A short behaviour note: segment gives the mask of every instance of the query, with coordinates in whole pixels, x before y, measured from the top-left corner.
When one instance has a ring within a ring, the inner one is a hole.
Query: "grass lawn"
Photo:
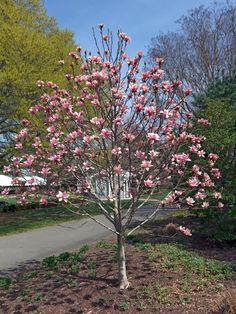
[[[23,232],[29,230],[35,229],[68,221],[76,220],[84,218],[85,216],[75,214],[66,209],[61,206],[51,207],[41,208],[29,210],[18,210],[14,212],[0,213],[0,236]],[[78,206],[81,212],[84,208],[90,215],[97,215],[101,213],[96,203],[90,203]],[[3,200],[7,200],[10,204],[15,204],[16,202],[14,197],[11,197]],[[129,199],[123,201],[123,206],[128,207],[130,203]],[[108,209],[109,205],[106,201],[105,205]]]
[[[236,300],[235,265],[236,247],[232,247],[227,250],[201,238],[201,234],[195,234],[190,238],[186,238],[182,235],[168,236],[165,226],[171,221],[167,220],[157,227],[151,224],[135,235],[128,238],[127,251],[128,277],[131,284],[130,288],[121,292],[117,285],[117,266],[116,243],[111,240],[101,241],[92,246],[84,245],[75,252],[65,252],[57,256],[49,256],[40,263],[29,264],[25,269],[0,277],[0,313],[13,313],[16,309],[23,313],[41,313],[45,314],[56,313],[121,313],[125,312],[131,314],[141,313],[148,314],[155,313],[166,314],[170,313],[175,314],[186,313],[190,314],[235,313]],[[155,236],[160,233],[164,236]]]

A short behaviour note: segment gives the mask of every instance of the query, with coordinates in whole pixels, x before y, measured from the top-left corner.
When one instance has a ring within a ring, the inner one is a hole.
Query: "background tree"
[[[180,18],[177,22],[179,31],[159,34],[151,40],[147,59],[150,64],[155,63],[155,57],[163,57],[165,61],[164,69],[169,77],[173,80],[178,78],[193,89],[195,93],[206,93],[210,84],[215,84],[219,78],[227,76],[229,77],[234,76],[236,68],[236,4],[228,2],[224,4],[218,4],[214,3],[208,7],[202,6],[189,11],[189,14]]]
[[[60,30],[57,26],[55,19],[47,16],[46,11],[41,0],[2,0],[0,4],[0,26],[1,30],[0,45],[0,142],[3,147],[12,137],[19,122],[23,117],[27,117],[28,110],[32,103],[38,100],[39,94],[36,84],[37,80],[42,79],[46,81],[55,80],[65,87],[67,86],[67,80],[62,76],[63,70],[58,64],[58,60],[65,59],[69,51],[75,49],[75,44],[73,38],[73,34],[67,30]]]
[[[207,216],[214,218],[213,220],[215,228],[214,233],[214,237],[216,237],[216,222],[218,226],[218,239],[223,240],[228,240],[235,239],[236,197],[235,193],[236,189],[236,96],[235,92],[236,88],[236,79],[235,78],[225,78],[219,81],[214,85],[210,86],[206,95],[201,94],[194,97],[194,103],[197,108],[197,116],[209,119],[211,126],[210,128],[202,128],[197,125],[195,127],[197,133],[207,137],[208,139],[207,146],[203,148],[207,151],[215,150],[220,157],[218,164],[221,170],[221,177],[218,182],[223,188],[223,196],[227,206],[223,212],[217,214],[217,211],[213,211]]]

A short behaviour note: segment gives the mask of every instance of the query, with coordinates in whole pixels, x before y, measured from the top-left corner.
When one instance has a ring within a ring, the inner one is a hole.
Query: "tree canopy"
[[[60,30],[58,27],[54,18],[48,16],[41,0],[3,0],[0,4],[0,26],[1,30],[0,45],[0,132],[2,145],[12,134],[19,120],[26,116],[28,110],[32,103],[38,99],[38,89],[36,85],[37,80],[56,80],[62,87],[67,85],[67,81],[62,75],[62,68],[58,64],[58,60],[65,59],[69,51],[73,50],[75,46],[73,35],[69,30]]]
[[[149,49],[147,58],[149,63],[153,64],[156,57],[162,57],[166,60],[164,69],[171,79],[179,79],[189,86],[197,93],[206,93],[210,84],[216,83],[219,78],[227,76],[232,77],[236,69],[236,5],[229,2],[225,4],[219,4],[213,3],[208,7],[203,6],[190,10],[188,15],[183,16],[177,21],[178,27],[178,31],[166,33],[161,33],[152,39]]]

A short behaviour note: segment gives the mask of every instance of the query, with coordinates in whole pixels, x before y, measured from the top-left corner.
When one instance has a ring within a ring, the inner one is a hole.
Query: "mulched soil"
[[[148,259],[148,252],[136,248],[133,243],[128,243],[127,248],[127,255],[128,275],[131,285],[126,291],[120,291],[117,284],[117,268],[114,248],[97,248],[94,244],[86,254],[85,263],[80,263],[80,272],[72,274],[66,267],[57,272],[46,270],[38,263],[29,265],[24,269],[19,269],[9,275],[14,278],[14,282],[8,290],[0,289],[0,314],[21,314],[25,313],[40,314],[61,314],[76,313],[80,314],[111,313],[141,313],[148,314],[152,313],[173,314],[210,314],[236,313],[236,279],[235,272],[232,279],[222,282],[221,287],[212,285],[192,292],[190,301],[171,302],[149,298],[139,295],[142,288],[158,283],[163,286],[167,286],[177,290],[178,281],[184,273],[175,273],[159,268]],[[180,239],[185,246],[203,256],[223,261],[236,261],[236,247],[235,243],[220,245],[211,242],[198,233],[191,238],[176,237],[171,235],[166,225],[171,222],[183,224],[182,220],[170,218],[162,221],[159,226],[149,225],[138,233],[146,243],[175,243]],[[92,272],[88,268],[89,261],[93,261],[96,265]],[[187,223],[191,228],[197,221],[188,219]],[[110,238],[108,242],[113,243],[114,239]],[[27,278],[34,272],[33,278]]]

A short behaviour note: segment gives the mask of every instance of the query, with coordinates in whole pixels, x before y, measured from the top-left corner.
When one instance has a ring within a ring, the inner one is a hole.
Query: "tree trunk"
[[[129,285],[129,284],[126,271],[126,262],[125,249],[125,245],[124,236],[119,234],[118,236],[117,234],[118,252],[118,273],[119,285],[120,289],[127,289]]]

